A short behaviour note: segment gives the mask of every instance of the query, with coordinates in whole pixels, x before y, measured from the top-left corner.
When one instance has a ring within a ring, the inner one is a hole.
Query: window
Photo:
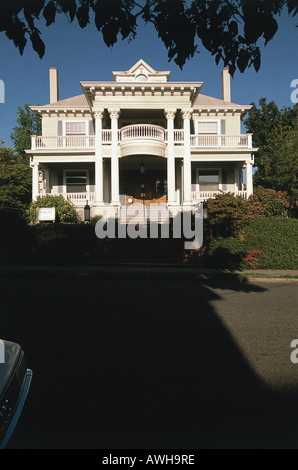
[[[160,197],[166,195],[167,189],[167,180],[163,178],[157,178],[155,182],[156,189],[155,187],[156,193],[156,197]]]
[[[148,80],[147,76],[143,74],[140,74],[136,76],[135,81],[146,81]]]
[[[87,176],[86,172],[82,171],[78,172],[67,172],[66,175],[66,183],[67,193],[72,192],[82,192],[86,191],[87,180]]]
[[[219,186],[219,171],[217,170],[200,170],[199,173],[199,183],[200,191],[217,191]]]
[[[200,134],[218,134],[218,122],[216,121],[197,121],[197,133]]]
[[[86,122],[82,121],[81,122],[73,121],[69,121],[65,123],[65,135],[86,135]]]

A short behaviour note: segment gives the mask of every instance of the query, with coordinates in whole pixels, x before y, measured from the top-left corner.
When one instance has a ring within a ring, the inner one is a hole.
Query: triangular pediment
[[[155,70],[142,59],[140,59],[137,63],[130,68],[127,72],[128,73],[136,74],[137,73],[143,73],[145,72],[153,74],[157,73],[156,70]]]
[[[121,71],[113,72],[113,77],[115,81],[127,82],[128,81],[138,81],[161,82],[167,82],[169,79],[170,71],[157,71],[154,69],[141,58],[137,63],[132,66],[129,70],[125,71]]]

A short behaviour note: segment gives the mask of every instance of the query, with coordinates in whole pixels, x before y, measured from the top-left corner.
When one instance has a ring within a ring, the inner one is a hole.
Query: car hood
[[[20,345],[16,343],[4,340],[1,340],[4,342],[5,352],[5,362],[0,364],[0,398],[8,383],[13,371],[17,364],[20,356],[22,352],[22,349]]]

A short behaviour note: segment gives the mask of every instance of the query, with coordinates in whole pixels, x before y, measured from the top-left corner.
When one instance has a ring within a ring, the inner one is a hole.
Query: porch
[[[119,195],[119,206],[126,206],[140,204],[148,207],[152,205],[159,205],[178,206],[183,205],[184,200],[183,159],[177,157],[174,161],[173,199],[169,203],[168,182],[168,163],[167,158],[147,155],[133,156],[119,158],[118,181],[117,191]],[[85,164],[79,163],[66,163],[40,164],[38,172],[38,195],[61,195],[64,199],[68,200],[77,207],[83,207],[88,203],[91,207],[99,206],[96,197],[95,164],[90,162]],[[245,198],[249,196],[243,181],[243,174],[244,162],[191,162],[190,199],[190,206],[226,192],[230,192]],[[112,205],[111,191],[112,175],[110,158],[105,158],[103,164],[103,171],[102,190],[104,198],[100,206],[107,206]]]
[[[68,193],[62,193],[56,194],[63,196],[65,200],[69,201],[77,207],[84,206],[87,204],[91,206],[95,203],[95,192],[81,192],[75,193],[72,192]],[[209,199],[214,199],[217,195],[225,193],[222,191],[192,191],[192,203],[195,204],[199,202],[203,202]],[[129,195],[127,194],[120,194],[120,202],[122,206],[130,204],[128,203]],[[236,196],[240,196],[245,199],[247,199],[247,193],[246,189],[241,191],[229,191]],[[150,203],[144,202],[139,201],[141,200],[135,200],[131,202],[134,204],[143,204],[146,206],[150,205]],[[161,203],[156,205],[166,204],[166,197]],[[52,193],[43,193],[43,195],[55,195]],[[155,204],[157,203],[152,201],[151,204]],[[105,204],[109,207],[109,202]]]

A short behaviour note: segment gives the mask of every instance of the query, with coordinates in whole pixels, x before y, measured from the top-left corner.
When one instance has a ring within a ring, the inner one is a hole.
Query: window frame
[[[198,135],[220,135],[220,119],[213,119],[207,120],[199,119],[195,119],[194,123],[195,127],[195,134]],[[199,123],[216,123],[217,125],[217,132],[215,133],[210,133],[212,132],[206,133],[199,132]]]
[[[89,121],[87,120],[78,120],[72,119],[74,120],[70,120],[64,119],[66,120],[62,120],[62,135],[65,136],[89,136]],[[84,134],[80,134],[76,133],[68,134],[66,132],[66,127],[68,123],[84,123],[85,125],[85,132]]]
[[[63,193],[68,193],[67,190],[67,180],[66,180],[68,171],[69,172],[74,173],[86,173],[86,191],[88,194],[90,191],[90,186],[89,169],[84,168],[76,169],[69,168],[63,170]],[[82,193],[85,192],[85,191],[81,191]],[[77,193],[78,193],[78,191],[74,191]]]
[[[215,190],[206,190],[206,192],[221,191],[222,189],[222,169],[219,167],[210,167],[206,168],[196,168],[196,186],[198,191],[203,191],[205,190],[200,188],[199,177],[199,173],[203,171],[217,171],[218,173],[218,188]]]

